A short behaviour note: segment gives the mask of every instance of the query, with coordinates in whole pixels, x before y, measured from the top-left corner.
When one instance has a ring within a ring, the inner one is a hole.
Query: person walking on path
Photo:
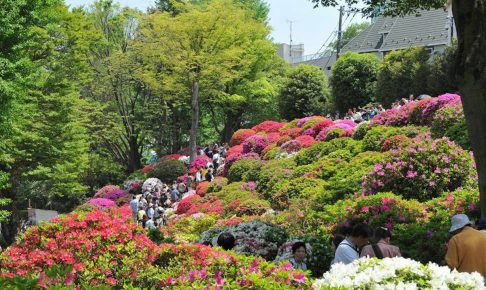
[[[341,263],[348,264],[352,262],[360,257],[360,249],[368,243],[371,236],[371,231],[368,225],[364,223],[361,223],[354,226],[350,235],[345,238],[339,245],[336,250],[335,257],[332,263]]]
[[[457,214],[452,217],[450,232],[453,236],[448,243],[448,249],[445,258],[447,264],[451,269],[455,269],[460,272],[469,272],[467,273],[477,272],[486,277],[486,235],[473,228],[467,215],[463,214]]]
[[[401,254],[399,248],[390,244],[390,242],[392,235],[389,229],[384,227],[380,227],[375,230],[374,237],[374,244],[364,246],[361,252],[360,257],[376,257],[380,259],[386,258],[401,257]]]
[[[135,223],[137,222],[138,208],[138,201],[135,194],[134,196],[133,194],[133,198],[130,202],[130,208],[132,212],[132,217]]]

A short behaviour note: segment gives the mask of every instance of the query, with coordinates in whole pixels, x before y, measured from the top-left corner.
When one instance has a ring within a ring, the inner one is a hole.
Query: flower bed
[[[375,259],[359,259],[349,265],[339,264],[333,265],[330,271],[324,274],[323,279],[316,280],[313,284],[314,289],[318,290],[323,289],[412,289],[484,289],[483,278],[480,274],[476,273],[471,274],[452,271],[447,267],[441,267],[436,264],[431,263],[424,265],[420,263],[409,259],[401,258],[386,258],[381,260]]]

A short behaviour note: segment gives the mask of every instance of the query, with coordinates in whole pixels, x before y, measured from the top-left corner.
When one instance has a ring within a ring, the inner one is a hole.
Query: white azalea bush
[[[233,250],[237,253],[247,255],[254,255],[263,257],[268,261],[274,260],[277,254],[279,248],[288,238],[288,234],[280,227],[260,221],[256,220],[254,221],[245,222],[232,226],[213,229],[202,233],[200,237],[199,243],[217,245],[217,239],[220,234],[224,232],[231,232],[235,238],[235,246]]]
[[[391,289],[397,290],[430,289],[485,289],[483,278],[479,273],[460,273],[454,270],[452,271],[447,267],[431,263],[424,265],[419,262],[410,259],[398,258],[386,258],[381,260],[374,258],[367,258],[359,259],[350,264],[346,265],[339,263],[332,266],[331,270],[325,273],[322,279],[316,280],[313,285],[314,289]]]

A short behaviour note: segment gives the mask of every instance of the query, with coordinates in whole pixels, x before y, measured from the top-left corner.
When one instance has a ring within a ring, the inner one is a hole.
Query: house
[[[376,53],[382,60],[390,51],[419,46],[424,47],[433,55],[443,52],[446,47],[451,43],[452,39],[456,35],[451,12],[443,9],[435,10],[422,10],[416,15],[410,15],[399,17],[389,17],[379,16],[374,19],[370,26],[363,31],[343,47],[341,54],[350,51],[361,53]],[[336,53],[334,53],[319,56],[309,60],[304,59],[299,62],[293,62],[293,65],[306,64],[317,65],[329,75],[332,66],[336,60]]]

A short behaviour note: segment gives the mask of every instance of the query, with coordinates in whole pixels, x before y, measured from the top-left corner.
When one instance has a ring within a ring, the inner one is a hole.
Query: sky
[[[273,30],[271,34],[272,39],[277,43],[289,43],[290,37],[290,21],[292,21],[292,36],[294,44],[304,43],[305,55],[317,53],[327,39],[331,36],[331,41],[335,35],[337,28],[339,13],[337,8],[326,8],[320,7],[313,10],[313,4],[306,0],[265,0],[270,6],[269,23]],[[123,6],[129,6],[143,10],[154,5],[154,0],[117,0]],[[343,20],[344,20],[344,28],[351,23],[355,23],[364,21],[359,14],[347,16],[345,13]],[[67,4],[73,6],[88,5],[95,0],[66,0]]]

